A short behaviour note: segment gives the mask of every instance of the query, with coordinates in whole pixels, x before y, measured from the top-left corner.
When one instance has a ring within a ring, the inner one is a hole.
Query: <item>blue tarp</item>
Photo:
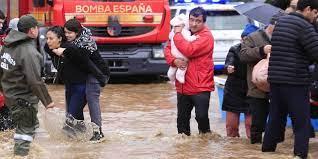
[[[222,111],[223,94],[225,82],[226,81],[226,77],[214,77],[214,81],[215,81],[218,94],[219,104],[219,106],[218,107],[221,114],[222,119],[224,120],[226,119],[226,115],[225,111]],[[316,132],[317,130],[318,132],[318,119],[311,119],[311,122]],[[288,116],[287,126],[291,126],[291,121],[289,117]],[[244,116],[242,113],[240,116],[240,120],[243,121],[244,121]]]

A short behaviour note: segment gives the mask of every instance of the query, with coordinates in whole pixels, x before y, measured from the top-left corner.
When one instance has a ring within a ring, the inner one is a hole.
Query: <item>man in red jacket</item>
[[[181,33],[182,27],[175,27],[174,31],[175,35],[173,39],[177,48],[188,60],[176,58],[171,54],[171,47],[169,42],[165,49],[165,57],[168,64],[179,69],[187,69],[185,76],[185,83],[183,84],[177,81],[175,83],[177,94],[177,109],[178,113],[177,122],[178,133],[183,134],[190,135],[190,124],[191,112],[194,106],[195,107],[196,119],[198,123],[198,128],[200,133],[206,133],[211,132],[208,115],[210,96],[210,92],[214,90],[213,71],[214,66],[212,57],[214,45],[214,39],[209,29],[205,24],[207,15],[206,11],[200,7],[190,10],[189,21],[189,26],[191,33],[197,37],[197,39],[191,42],[186,41]]]

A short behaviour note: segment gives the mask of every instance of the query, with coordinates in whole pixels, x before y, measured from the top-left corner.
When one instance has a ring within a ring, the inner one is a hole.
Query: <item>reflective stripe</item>
[[[25,140],[23,141],[28,141],[32,142],[33,138],[32,136],[19,134],[14,134],[14,139]]]

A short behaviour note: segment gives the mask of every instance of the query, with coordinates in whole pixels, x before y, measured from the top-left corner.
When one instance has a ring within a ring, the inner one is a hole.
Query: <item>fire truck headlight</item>
[[[160,58],[160,59],[164,58],[164,54],[163,49],[153,49],[153,57],[156,58]]]

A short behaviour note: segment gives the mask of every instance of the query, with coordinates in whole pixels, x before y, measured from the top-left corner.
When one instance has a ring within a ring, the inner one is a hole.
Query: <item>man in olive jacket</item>
[[[268,115],[269,109],[269,101],[266,93],[257,88],[255,84],[252,81],[252,72],[255,65],[261,60],[267,56],[271,51],[271,44],[270,46],[271,39],[271,35],[274,29],[276,22],[280,16],[284,14],[280,13],[272,17],[269,25],[267,26],[265,30],[259,30],[251,34],[243,39],[241,46],[241,50],[239,54],[241,62],[247,63],[247,78],[248,88],[247,97],[248,97],[247,101],[250,106],[250,110],[252,115],[251,134],[250,140],[252,144],[257,143],[262,143],[262,134],[265,130],[266,123]]]
[[[46,108],[54,107],[54,104],[40,75],[41,75],[42,55],[37,51],[34,39],[36,39],[38,35],[38,24],[35,18],[28,15],[26,15],[21,17],[18,23],[18,31],[12,30],[5,39],[5,44],[1,52],[1,67],[0,71],[1,89],[4,93],[5,97],[5,102],[12,112],[13,121],[16,125],[16,128],[14,136],[15,143],[14,148],[14,155],[24,156],[28,155],[29,149],[34,136],[35,130],[38,126],[38,122],[37,115],[39,98]]]

